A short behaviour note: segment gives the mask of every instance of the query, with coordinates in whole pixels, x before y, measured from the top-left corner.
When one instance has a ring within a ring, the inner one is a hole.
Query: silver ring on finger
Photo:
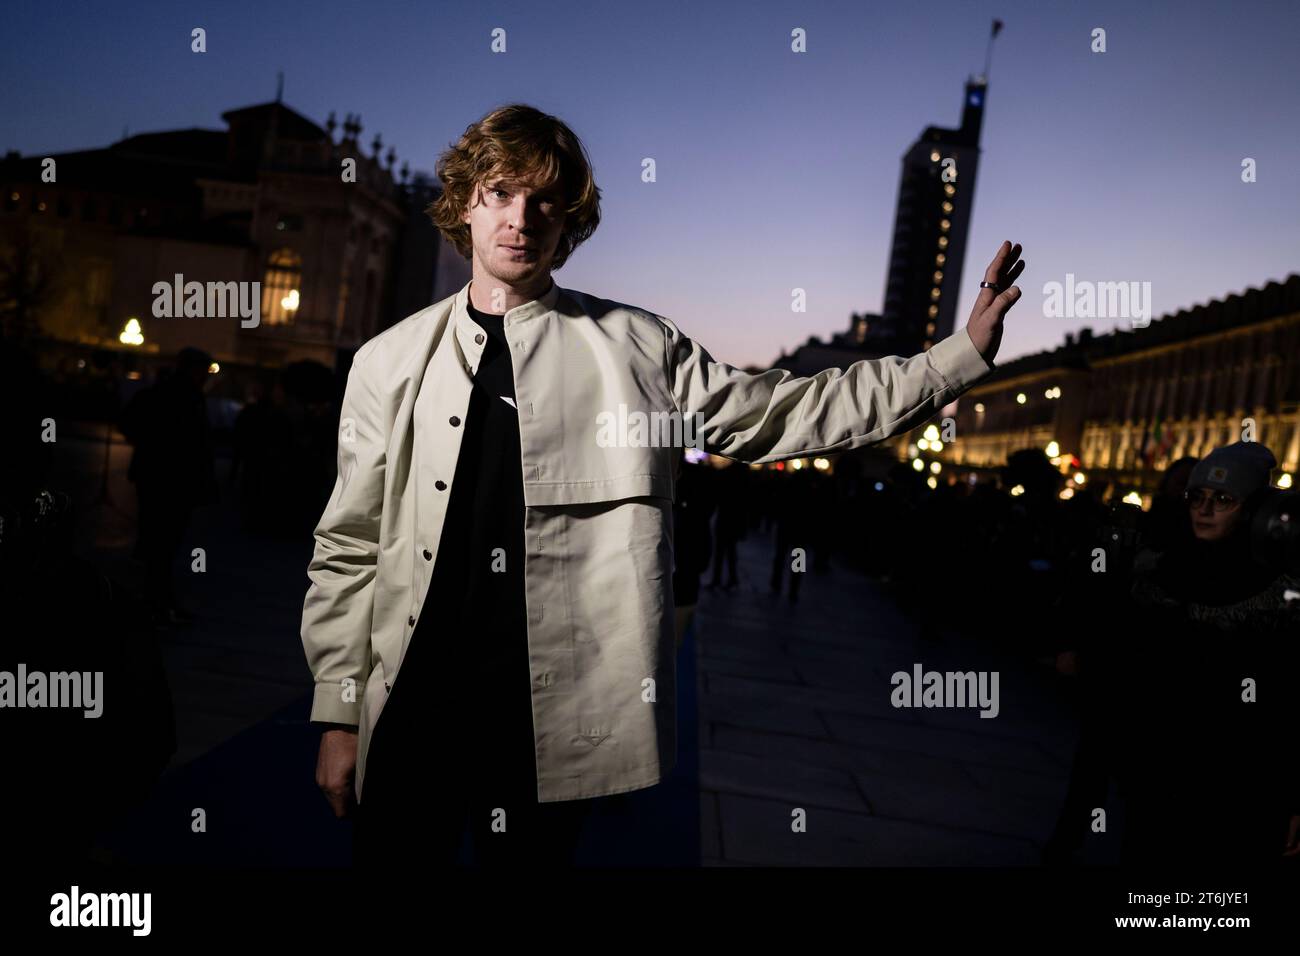
[[[997,292],[1001,291],[999,285],[985,281],[981,281],[979,285],[980,289],[987,288],[992,289]]]

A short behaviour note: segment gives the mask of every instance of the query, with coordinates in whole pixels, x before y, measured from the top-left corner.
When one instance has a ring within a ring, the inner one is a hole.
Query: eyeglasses
[[[1218,512],[1223,512],[1231,509],[1238,504],[1238,499],[1222,491],[1212,492],[1205,490],[1189,490],[1182,495],[1185,501],[1191,509],[1199,510],[1208,498],[1212,503],[1213,511]]]

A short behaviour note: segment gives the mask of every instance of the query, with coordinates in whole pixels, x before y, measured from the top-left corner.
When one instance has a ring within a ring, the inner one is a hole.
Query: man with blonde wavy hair
[[[1019,297],[1020,246],[1005,242],[989,265],[968,325],[919,355],[868,360],[801,378],[779,368],[752,375],[715,359],[665,316],[556,285],[552,276],[599,223],[599,193],[583,145],[563,121],[518,103],[497,109],[470,126],[437,163],[444,190],[428,212],[447,239],[473,263],[467,286],[379,334],[359,348],[350,371],[341,414],[338,481],[317,527],[301,634],[316,684],[311,720],[323,725],[316,778],[338,817],[356,810],[356,862],[372,866],[413,855],[447,865],[455,860],[467,822],[479,863],[521,865],[571,863],[583,816],[595,800],[656,785],[674,768],[676,746],[672,510],[677,447],[648,439],[640,423],[690,415],[698,444],[711,454],[763,464],[870,445],[918,425],[990,372],[1007,311]],[[597,439],[600,417],[618,413],[632,423],[614,442]]]

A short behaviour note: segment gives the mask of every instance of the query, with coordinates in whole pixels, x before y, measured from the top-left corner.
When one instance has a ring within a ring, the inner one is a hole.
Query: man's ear
[[[479,194],[481,187],[481,183],[472,189],[470,196],[465,207],[461,212],[461,222],[468,224],[471,219],[471,214],[470,210]]]

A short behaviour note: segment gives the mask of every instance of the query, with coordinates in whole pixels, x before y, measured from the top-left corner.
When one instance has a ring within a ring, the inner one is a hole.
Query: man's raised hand
[[[984,281],[994,283],[1000,291],[981,287],[967,325],[967,331],[975,347],[987,361],[992,362],[998,350],[1002,337],[1004,316],[1020,298],[1021,290],[1013,284],[1023,271],[1025,264],[1020,258],[1021,246],[1005,240],[985,272]]]

